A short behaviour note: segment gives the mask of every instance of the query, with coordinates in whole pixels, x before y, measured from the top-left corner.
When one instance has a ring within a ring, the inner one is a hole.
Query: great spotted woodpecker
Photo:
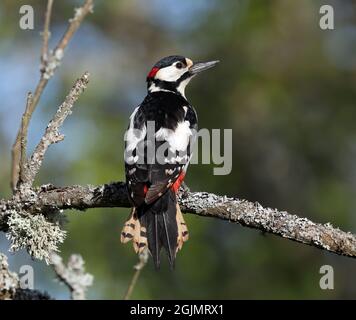
[[[163,246],[167,253],[171,267],[173,267],[177,251],[182,248],[183,243],[188,240],[188,231],[177,200],[177,193],[185,176],[191,156],[192,146],[198,126],[196,111],[189,103],[185,96],[185,88],[189,82],[195,75],[216,65],[218,61],[195,63],[191,60],[182,56],[168,56],[156,63],[147,75],[147,84],[148,94],[140,105],[133,111],[125,137],[125,168],[126,180],[129,196],[133,206],[131,213],[123,228],[121,235],[121,242],[125,243],[132,240],[135,252],[140,253],[147,247],[153,258],[155,266],[159,268],[161,247]]]

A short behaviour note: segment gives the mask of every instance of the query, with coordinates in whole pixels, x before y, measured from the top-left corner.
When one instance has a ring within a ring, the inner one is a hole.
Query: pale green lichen
[[[25,248],[31,256],[40,260],[44,259],[48,265],[50,262],[50,253],[53,251],[58,251],[58,245],[64,241],[66,234],[66,232],[60,228],[59,223],[48,221],[42,214],[32,215],[13,213],[8,217],[8,231],[6,236],[11,242],[10,251],[14,252],[21,249]]]

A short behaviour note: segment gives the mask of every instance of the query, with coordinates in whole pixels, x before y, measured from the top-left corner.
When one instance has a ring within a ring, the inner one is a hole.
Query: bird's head
[[[216,65],[220,61],[215,61],[195,63],[190,59],[182,56],[175,55],[166,57],[157,62],[150,71],[147,76],[147,87],[149,92],[166,91],[174,92],[185,97],[185,88],[189,82],[195,75]]]

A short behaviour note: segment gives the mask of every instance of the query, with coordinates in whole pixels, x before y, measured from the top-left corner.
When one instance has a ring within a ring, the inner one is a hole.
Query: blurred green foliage
[[[181,54],[196,60],[221,59],[218,67],[193,80],[186,94],[198,111],[200,128],[233,128],[233,170],[229,176],[213,176],[212,165],[191,165],[186,181],[192,190],[202,190],[244,198],[304,216],[319,222],[329,222],[343,229],[356,232],[356,139],[356,55],[356,9],[353,0],[329,0],[335,11],[335,30],[323,31],[319,28],[319,9],[323,2],[318,0],[223,0],[175,1],[151,0],[97,1],[94,14],[88,17],[66,52],[62,65],[46,90],[31,123],[29,144],[33,149],[49,120],[77,77],[87,70],[92,74],[90,85],[64,126],[66,140],[50,149],[37,183],[52,183],[56,185],[97,184],[124,179],[123,164],[123,137],[130,113],[146,94],[145,75],[156,61],[169,54]],[[178,256],[176,270],[172,273],[165,262],[158,273],[150,262],[143,272],[131,298],[146,299],[162,299],[321,298],[356,298],[355,261],[303,245],[216,220],[185,215],[192,236]],[[26,91],[34,89],[39,75],[40,33],[46,1],[27,0],[35,8],[35,31],[23,31],[18,26],[19,8],[24,2],[5,0],[0,3],[0,94],[2,98],[0,110],[0,196],[9,196],[10,150],[25,103]],[[89,293],[90,298],[121,299],[130,281],[137,258],[130,245],[123,246],[118,242],[121,227],[129,211],[125,209],[97,209],[84,212],[68,212],[68,237],[61,249],[64,257],[74,252],[82,253],[88,271],[95,275],[95,282]],[[53,283],[51,270],[41,263],[30,261],[25,253],[10,257],[14,269],[26,262],[36,266],[36,286],[48,290],[56,298],[67,298],[66,289]],[[55,1],[50,45],[54,45],[62,33],[77,1]],[[325,264],[333,265],[335,272],[335,290],[324,291],[319,288],[319,268]],[[1,237],[0,248],[5,252],[8,243]]]

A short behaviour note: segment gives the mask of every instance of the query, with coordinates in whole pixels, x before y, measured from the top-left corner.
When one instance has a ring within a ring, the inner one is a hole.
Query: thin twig
[[[27,137],[28,133],[29,117],[29,108],[32,103],[33,97],[32,93],[30,91],[27,96],[26,108],[24,113],[22,117],[21,126],[21,142],[20,163],[20,182],[24,181],[24,168],[26,160],[27,148]]]
[[[43,38],[43,42],[41,58],[42,65],[44,66],[47,62],[49,52],[48,49],[48,45],[50,34],[49,28],[50,24],[51,15],[53,3],[53,0],[48,0],[47,5],[47,7],[45,15],[44,30],[42,34]]]
[[[64,51],[71,39],[88,13],[93,12],[93,0],[86,0],[83,6],[79,8],[75,8],[75,13],[73,18],[69,20],[69,25],[66,31],[56,47],[53,53],[48,52],[49,25],[52,6],[48,2],[45,17],[45,21],[43,35],[43,40],[44,40],[41,52],[41,58],[42,62],[41,71],[41,77],[33,95],[32,103],[29,107],[28,112],[28,122],[30,122],[32,116],[37,106],[41,96],[49,80],[57,69],[63,57]],[[19,178],[20,166],[21,140],[21,126],[17,134],[16,139],[12,147],[11,180],[11,186],[13,191],[16,191],[17,183]],[[47,50],[46,60],[43,59],[44,50]]]
[[[79,8],[75,8],[75,14],[73,18],[69,20],[70,23],[65,33],[54,50],[55,52],[59,50],[63,51],[67,46],[70,40],[79,27],[85,17],[88,13],[93,13],[93,0],[86,0],[83,6]]]
[[[65,284],[71,292],[71,296],[72,300],[85,300],[88,287],[92,285],[94,277],[90,274],[85,271],[84,265],[85,263],[81,255],[77,254],[72,254],[69,258],[67,266],[63,263],[62,259],[57,253],[51,252],[51,260],[52,266],[59,280]]]
[[[124,300],[129,300],[136,285],[139,277],[142,270],[145,266],[147,264],[148,258],[149,257],[147,248],[140,253],[139,254],[139,261],[134,267],[134,269],[135,271],[124,298]]]

